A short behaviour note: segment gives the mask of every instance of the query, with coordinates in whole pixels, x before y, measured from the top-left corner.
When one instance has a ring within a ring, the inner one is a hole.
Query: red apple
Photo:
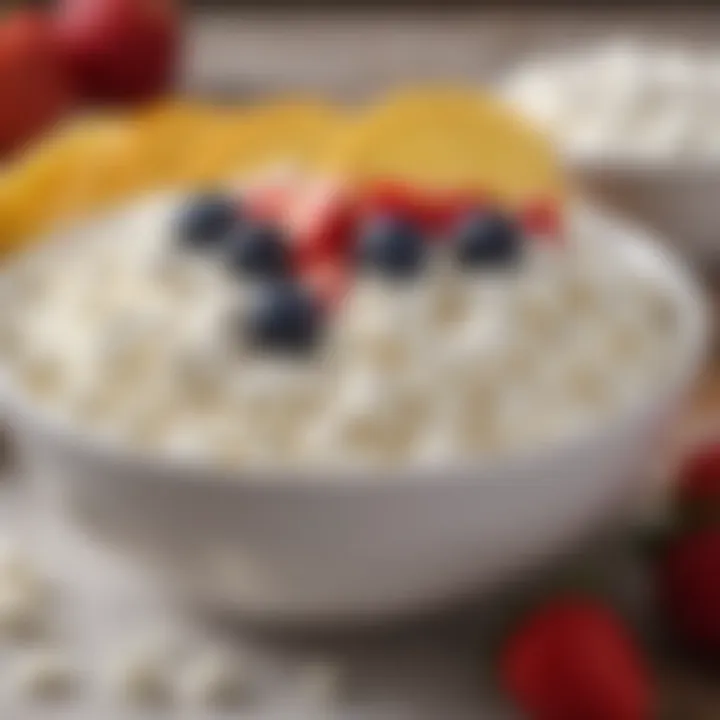
[[[11,14],[0,22],[0,138],[0,156],[17,150],[34,137],[52,127],[71,105],[73,96],[50,21],[41,13],[25,11]]]
[[[169,90],[175,78],[181,42],[179,10],[173,0],[60,0],[56,15],[56,26],[61,45],[83,97],[88,101],[106,103],[131,103],[153,99]]]

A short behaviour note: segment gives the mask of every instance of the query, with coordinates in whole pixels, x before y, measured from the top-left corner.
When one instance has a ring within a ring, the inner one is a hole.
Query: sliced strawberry
[[[242,205],[252,219],[263,221],[284,224],[294,197],[295,190],[284,187],[270,187],[251,188],[244,196]]]
[[[383,213],[399,216],[408,221],[415,223],[422,229],[431,229],[435,221],[437,208],[434,196],[430,192],[418,189],[398,181],[391,180],[377,181],[363,190],[361,204],[361,213],[369,215]]]
[[[490,195],[479,191],[465,190],[457,190],[453,191],[442,191],[437,194],[435,199],[434,230],[444,236],[451,232],[462,218],[472,211],[492,207],[494,203]]]
[[[563,227],[562,211],[557,201],[546,199],[538,199],[528,202],[520,211],[520,224],[525,233],[532,236],[553,239],[559,239],[562,233]]]
[[[364,189],[361,206],[363,213],[388,213],[399,216],[416,224],[432,238],[441,237],[451,230],[456,221],[464,214],[472,209],[485,206],[488,202],[488,197],[476,191],[466,190],[419,189],[397,181],[388,180],[375,183]]]
[[[294,242],[296,264],[301,268],[334,259],[344,261],[350,251],[357,219],[357,206],[354,192],[348,185],[332,180],[323,179],[309,184],[293,201],[288,218],[288,228]]]
[[[314,292],[324,307],[331,310],[337,308],[348,292],[351,280],[350,273],[345,263],[326,261],[306,268],[302,274],[302,279]]]
[[[290,213],[304,185],[304,178],[295,173],[287,172],[282,173],[278,172],[260,176],[252,180],[242,188],[242,206],[251,218],[259,221],[277,223],[285,226],[289,219]]]

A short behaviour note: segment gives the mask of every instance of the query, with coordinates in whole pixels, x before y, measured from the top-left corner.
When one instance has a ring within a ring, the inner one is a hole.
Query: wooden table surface
[[[587,45],[612,37],[627,37],[658,40],[682,45],[690,43],[708,49],[720,48],[720,6],[688,10],[680,4],[676,8],[650,7],[646,10],[602,9],[578,11],[534,9],[455,11],[320,11],[214,12],[195,16],[189,45],[188,86],[196,91],[226,94],[274,92],[280,90],[320,90],[342,98],[356,98],[402,83],[429,79],[479,81],[491,80],[512,64],[542,52]]]

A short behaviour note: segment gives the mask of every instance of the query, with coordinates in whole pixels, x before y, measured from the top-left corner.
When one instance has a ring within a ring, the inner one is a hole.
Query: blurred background
[[[629,3],[617,8],[602,4],[568,2],[564,8],[550,3],[548,7],[498,2],[419,5],[408,2],[372,3],[343,0],[322,7],[297,1],[274,5],[226,1],[217,4],[200,0],[192,4],[198,12],[191,79],[196,88],[211,88],[227,94],[257,84],[327,87],[346,97],[384,85],[417,78],[490,79],[501,70],[539,52],[583,46],[620,35],[643,39],[714,47],[720,34],[720,10],[710,6],[691,8],[684,4],[663,6],[647,3]]]

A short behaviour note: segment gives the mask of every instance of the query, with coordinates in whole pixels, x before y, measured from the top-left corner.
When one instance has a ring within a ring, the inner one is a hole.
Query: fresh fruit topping
[[[389,177],[417,187],[465,188],[486,192],[504,204],[514,204],[524,198],[538,196],[558,198],[563,197],[565,174],[552,144],[515,112],[491,94],[445,86],[407,89],[370,109],[329,144],[323,168],[363,185]]]
[[[298,195],[303,189],[304,177],[289,170],[285,172],[275,172],[266,174],[246,185],[241,190],[243,207],[248,217],[259,222],[273,223],[282,226],[288,222],[290,214]]]
[[[414,187],[407,183],[389,180],[374,183],[364,190],[361,205],[361,214],[389,214],[397,216],[415,224],[428,234],[430,238],[443,237],[464,214],[473,209],[483,206],[486,202],[481,193],[466,191],[431,190]]]
[[[188,246],[197,247],[206,247],[215,246],[225,239],[238,222],[240,214],[233,200],[225,195],[212,193],[193,197],[181,208],[177,223],[177,232],[182,243]]]
[[[488,211],[475,211],[468,214],[458,223],[454,238],[458,261],[463,267],[472,268],[495,267],[513,265],[518,259],[522,250],[522,239],[518,228],[512,220],[501,213]]]
[[[442,237],[447,237],[462,219],[471,212],[491,207],[492,201],[489,195],[478,191],[466,190],[446,190],[436,193],[433,215],[433,229]]]
[[[307,289],[295,283],[284,281],[278,281],[259,288],[255,301],[249,311],[246,324],[246,333],[249,343],[256,348],[273,352],[286,352],[293,353],[311,351],[317,343],[321,330],[321,312],[315,299]]]
[[[520,224],[525,233],[532,236],[539,236],[545,238],[557,238],[561,235],[562,229],[562,215],[558,203],[548,200],[537,200],[527,204],[522,210],[520,220]]]
[[[720,527],[710,526],[684,534],[672,541],[659,567],[659,595],[669,625],[679,641],[714,660],[720,659]]]
[[[59,5],[56,21],[59,36],[67,62],[72,70],[79,89],[85,99],[96,102],[137,102],[156,98],[170,89],[178,68],[178,58],[181,46],[179,11],[173,0],[62,0]]]
[[[135,168],[151,178],[155,186],[194,189],[215,187],[226,184],[228,175],[213,175],[209,167],[208,137],[215,137],[222,110],[207,104],[178,96],[161,102],[155,102],[121,115],[131,127],[139,153]]]
[[[282,231],[274,225],[249,222],[240,226],[227,238],[227,250],[229,262],[232,268],[244,276],[256,279],[270,279],[284,277],[289,273],[291,264],[289,250]]]
[[[225,130],[217,135],[214,153],[218,159],[225,158],[222,164],[227,174],[247,177],[257,172],[264,173],[268,167],[278,163],[294,163],[311,171],[319,168],[327,146],[347,124],[344,112],[318,98],[291,96],[229,113],[230,121]]]
[[[314,293],[324,308],[329,309],[336,308],[346,296],[350,285],[350,272],[345,262],[327,261],[307,267],[302,276],[302,280]]]
[[[364,191],[361,206],[361,213],[369,215],[392,215],[414,224],[426,231],[433,232],[437,222],[438,200],[432,193],[415,188],[408,184],[392,180],[374,183]]]
[[[52,127],[73,104],[73,92],[63,65],[61,53],[51,25],[40,12],[22,11],[10,15],[0,23],[0,96],[2,100],[2,113],[0,117],[0,154],[5,155],[20,149],[34,137]]]
[[[424,266],[427,254],[424,240],[418,229],[411,223],[400,217],[383,214],[369,218],[363,222],[359,231],[358,246],[358,258],[361,269],[389,278],[398,279],[416,277]]]
[[[502,657],[501,674],[505,689],[529,718],[541,720],[577,720],[591,717],[606,720],[648,720],[652,717],[653,693],[650,677],[642,657],[631,636],[621,621],[610,609],[591,599],[567,597],[552,602],[536,611],[523,622],[506,644]]]
[[[288,226],[293,239],[295,261],[302,268],[332,258],[344,260],[349,254],[354,237],[357,218],[357,206],[354,194],[349,187],[336,181],[324,179],[310,184],[304,191],[299,193],[289,216]]]

